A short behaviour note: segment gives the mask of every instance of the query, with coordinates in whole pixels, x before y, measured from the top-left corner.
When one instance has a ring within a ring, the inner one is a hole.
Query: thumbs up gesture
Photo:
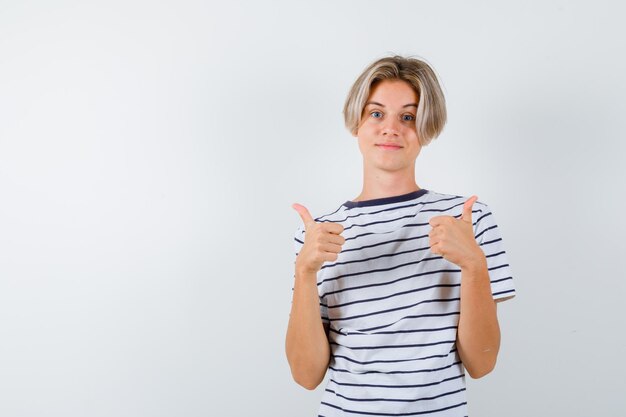
[[[296,203],[291,206],[298,212],[304,223],[305,231],[305,238],[304,243],[296,259],[296,269],[305,273],[316,273],[321,269],[322,265],[325,261],[336,261],[341,250],[341,246],[345,243],[345,239],[341,234],[345,228],[341,224],[328,222],[315,222],[306,207]]]
[[[429,243],[432,253],[441,255],[445,259],[463,268],[461,269],[474,265],[478,262],[484,262],[485,258],[484,253],[476,241],[473,230],[472,215],[472,205],[477,201],[478,197],[474,195],[465,202],[462,215],[459,219],[452,216],[435,216],[430,219],[431,230],[429,233]]]

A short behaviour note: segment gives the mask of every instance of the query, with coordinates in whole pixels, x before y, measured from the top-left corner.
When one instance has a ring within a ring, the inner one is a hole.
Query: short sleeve
[[[509,264],[508,258],[500,231],[495,218],[489,206],[483,203],[481,203],[474,207],[479,207],[479,212],[472,215],[476,222],[474,227],[476,240],[485,254],[490,278],[492,294],[495,301],[499,299],[505,300],[513,297],[516,295],[511,268]]]
[[[295,267],[295,259],[298,255],[304,243],[304,238],[305,232],[302,226],[297,228],[297,229],[294,235],[294,254],[295,252],[294,261],[294,269]],[[321,319],[323,324],[329,324],[327,303],[320,296],[320,313]],[[295,281],[295,270],[293,278]],[[294,289],[292,286],[292,293]]]

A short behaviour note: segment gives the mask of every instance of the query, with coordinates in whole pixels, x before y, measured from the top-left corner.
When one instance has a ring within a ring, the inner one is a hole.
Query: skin
[[[352,201],[359,201],[400,195],[415,191],[420,189],[415,181],[415,161],[421,150],[415,125],[415,119],[418,97],[415,91],[406,82],[398,80],[391,81],[387,80],[378,83],[371,89],[370,94],[363,111],[361,123],[353,136],[357,137],[359,149],[363,157],[363,187],[361,193]],[[399,145],[399,149],[390,150],[381,148],[382,143],[393,143]]]
[[[293,292],[292,305],[286,338],[286,352],[292,375],[296,382],[307,389],[315,389],[323,379],[330,361],[330,349],[328,339],[328,327],[323,325],[320,315],[319,298],[317,286],[317,273],[325,260],[330,261],[335,261],[345,240],[340,234],[344,229],[341,224],[326,222],[317,224],[304,206],[294,203],[293,208],[299,212],[305,227],[305,238],[304,243],[296,259],[294,288]]]
[[[353,134],[358,140],[359,149],[363,157],[363,190],[353,201],[369,200],[406,194],[420,189],[415,180],[415,163],[421,149],[415,124],[418,95],[407,82],[400,80],[385,80],[373,85],[359,125]],[[429,244],[432,252],[461,267],[461,304],[457,338],[457,350],[470,377],[479,378],[491,372],[495,365],[500,344],[500,333],[495,303],[492,296],[485,255],[475,239],[472,224],[472,207],[478,196],[472,196],[465,202],[462,215],[458,218],[451,216],[435,216],[430,219]],[[305,242],[296,260],[294,293],[286,340],[286,353],[294,380],[307,389],[315,389],[323,379],[329,364],[328,328],[322,324],[319,312],[319,299],[316,283],[317,274],[324,261],[335,261],[345,240],[341,235],[344,226],[334,223],[316,223],[306,208],[296,203],[292,207],[298,212],[305,226]],[[394,148],[384,148],[382,144],[394,144]]]

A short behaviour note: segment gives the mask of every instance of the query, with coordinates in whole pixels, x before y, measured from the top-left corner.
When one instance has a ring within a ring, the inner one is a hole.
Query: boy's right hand
[[[296,259],[296,270],[305,273],[316,273],[321,269],[322,265],[325,261],[336,261],[341,250],[341,246],[345,243],[345,239],[341,234],[345,228],[341,224],[328,222],[315,222],[306,207],[296,203],[291,206],[298,212],[304,223],[305,231],[305,238],[304,243]]]

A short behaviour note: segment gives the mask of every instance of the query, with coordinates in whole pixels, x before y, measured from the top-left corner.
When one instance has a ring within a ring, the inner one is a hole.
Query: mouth
[[[402,148],[402,146],[394,144],[376,144],[377,147],[388,150],[397,150]]]

